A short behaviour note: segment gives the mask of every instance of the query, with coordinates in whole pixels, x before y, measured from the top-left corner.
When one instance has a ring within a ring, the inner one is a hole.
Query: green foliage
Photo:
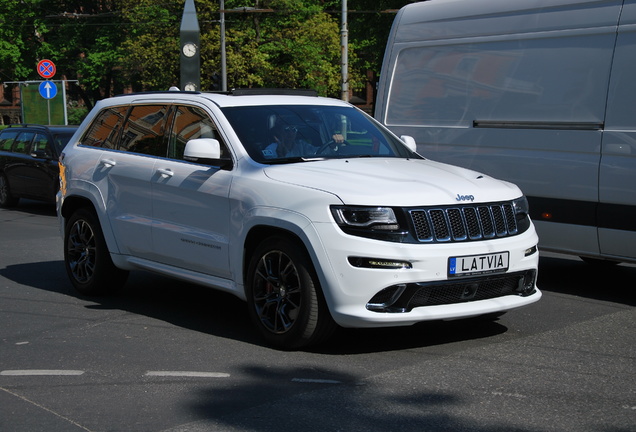
[[[34,68],[40,59],[49,58],[57,64],[57,77],[79,80],[77,94],[89,109],[96,100],[128,90],[164,90],[179,83],[179,33],[184,1],[146,0],[4,0],[0,13],[0,79],[7,81],[40,79]],[[340,32],[341,28],[341,0],[225,0],[227,71],[227,87],[276,87],[313,88],[323,95],[339,97],[341,74]],[[386,41],[395,14],[376,12],[396,8],[411,2],[402,0],[349,0],[349,88],[361,88],[365,82],[367,69],[379,71]],[[218,83],[222,64],[218,0],[195,0],[201,32],[201,82],[203,90],[212,90]]]
[[[79,125],[84,119],[87,115],[89,111],[85,106],[80,106],[75,102],[70,102],[67,107],[67,120],[69,125]]]

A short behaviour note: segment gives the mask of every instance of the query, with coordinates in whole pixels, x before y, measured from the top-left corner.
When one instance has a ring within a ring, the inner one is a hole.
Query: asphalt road
[[[340,331],[328,345],[309,352],[280,352],[264,346],[250,325],[243,302],[228,295],[140,272],[133,272],[124,292],[115,297],[86,298],[74,293],[63,268],[62,244],[52,206],[27,201],[14,210],[0,209],[0,432],[69,431],[258,431],[435,431],[518,432],[570,431],[636,432],[636,266],[590,267],[579,260],[557,255],[543,255],[540,266],[540,287],[545,295],[539,303],[506,315],[496,322],[466,321],[427,323],[407,328]]]

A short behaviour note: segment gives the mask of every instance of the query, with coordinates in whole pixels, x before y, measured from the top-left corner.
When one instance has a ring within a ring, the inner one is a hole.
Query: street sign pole
[[[48,81],[43,82],[40,86],[40,92],[41,96],[47,100],[47,112],[48,124],[51,125],[51,114],[50,101],[57,93],[57,88],[54,83],[52,87],[48,80],[54,76],[56,72],[56,67],[53,61],[46,59],[42,59],[38,64],[36,69],[39,75]],[[55,89],[52,92],[51,88]],[[65,100],[64,103],[65,106]]]

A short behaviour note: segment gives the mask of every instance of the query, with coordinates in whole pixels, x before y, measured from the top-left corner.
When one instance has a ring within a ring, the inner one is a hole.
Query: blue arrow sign
[[[55,97],[57,93],[57,86],[49,81],[43,81],[39,86],[39,92],[42,97],[46,99],[51,99]]]

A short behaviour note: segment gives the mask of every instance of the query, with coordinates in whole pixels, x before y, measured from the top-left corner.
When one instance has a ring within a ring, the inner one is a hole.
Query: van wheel
[[[270,237],[261,243],[256,249],[251,259],[248,269],[246,291],[250,317],[268,343],[277,348],[286,349],[297,349],[316,344],[328,338],[336,328],[320,289],[319,283],[312,264],[304,248],[294,242],[282,237]]]
[[[19,198],[13,197],[10,192],[9,185],[5,175],[0,174],[0,207],[5,208],[13,207],[18,204]]]
[[[94,212],[86,208],[81,208],[72,215],[65,227],[64,250],[65,267],[72,284],[79,293],[86,295],[99,295],[116,292],[123,286],[129,273],[115,267],[110,257],[97,217]]]

